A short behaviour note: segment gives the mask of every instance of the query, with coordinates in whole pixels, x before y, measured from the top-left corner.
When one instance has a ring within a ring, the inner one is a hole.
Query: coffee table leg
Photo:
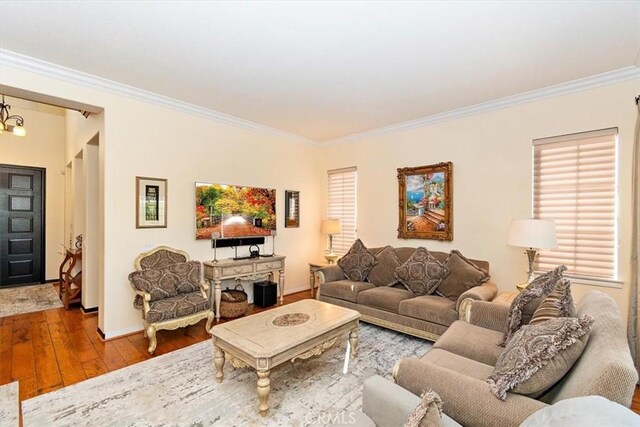
[[[268,399],[270,392],[270,382],[269,378],[270,370],[263,371],[257,371],[258,378],[257,387],[257,392],[259,400],[259,410],[261,416],[266,416],[269,407],[268,404]]]
[[[224,375],[223,370],[225,362],[225,356],[223,351],[218,347],[214,345],[215,353],[214,362],[216,370],[216,375],[215,373],[216,380],[219,384],[223,381]]]
[[[357,356],[358,346],[358,328],[357,326],[351,330],[349,336],[349,340],[351,348],[351,358],[355,358]]]

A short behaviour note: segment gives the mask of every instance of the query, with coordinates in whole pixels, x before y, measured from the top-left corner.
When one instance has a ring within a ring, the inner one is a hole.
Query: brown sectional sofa
[[[541,396],[535,398],[524,395],[508,392],[506,400],[501,401],[492,394],[486,380],[492,373],[497,360],[504,348],[497,345],[504,333],[509,306],[499,304],[473,301],[468,308],[466,321],[456,321],[423,357],[402,359],[396,364],[393,374],[397,384],[416,395],[430,389],[438,393],[444,403],[446,414],[457,422],[467,427],[482,426],[516,426],[534,412],[549,405],[568,398],[598,395],[629,408],[638,378],[625,335],[618,306],[611,297],[601,292],[591,291],[584,296],[578,305],[578,316],[589,315],[595,319],[584,351],[568,373],[550,389]]]
[[[436,295],[416,296],[399,284],[389,287],[377,287],[371,283],[349,281],[344,275],[341,268],[335,264],[321,269],[316,273],[319,283],[317,298],[322,301],[357,310],[362,314],[361,320],[373,324],[431,340],[435,340],[446,331],[451,324],[460,318],[470,301],[477,300],[491,301],[497,293],[497,286],[489,281],[465,292],[455,301]],[[393,249],[402,264],[412,255],[416,248],[401,247]],[[489,271],[489,263],[481,260],[470,260],[477,266]],[[449,254],[444,252],[431,252],[440,262],[444,262]],[[373,255],[377,255],[383,248],[368,249]]]

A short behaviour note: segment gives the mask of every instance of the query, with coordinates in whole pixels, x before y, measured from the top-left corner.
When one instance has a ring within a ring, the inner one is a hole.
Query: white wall
[[[507,232],[511,219],[530,217],[532,209],[532,139],[612,127],[619,127],[619,225],[619,279],[625,283],[620,289],[615,289],[574,284],[572,290],[577,300],[588,289],[598,289],[609,293],[615,298],[626,317],[628,296],[631,219],[631,167],[633,135],[636,115],[634,100],[640,82],[636,80],[526,104],[424,127],[324,148],[323,170],[352,166],[358,167],[358,235],[366,245],[424,246],[430,249],[447,251],[455,247],[471,258],[486,259],[491,263],[491,274],[501,291],[513,291],[515,284],[524,280],[527,263],[522,250],[506,246]],[[398,197],[397,168],[432,164],[444,161],[453,161],[454,217],[454,239],[451,243],[428,240],[401,240],[397,238],[398,216]]]
[[[109,337],[141,329],[140,313],[132,308],[133,292],[126,278],[138,253],[157,245],[164,244],[186,250],[193,259],[208,260],[213,257],[209,241],[196,241],[194,235],[195,181],[235,184],[276,188],[277,194],[278,232],[275,251],[287,256],[285,292],[308,288],[308,261],[318,258],[321,187],[319,178],[322,174],[318,160],[319,148],[248,130],[237,128],[154,105],[13,68],[0,64],[0,82],[5,85],[103,107],[104,111],[91,130],[100,130],[99,154],[101,166],[100,185],[103,192],[104,219],[103,266],[100,275],[103,297],[100,307],[99,327]],[[136,176],[168,178],[168,227],[164,229],[135,229],[135,180]],[[284,190],[301,191],[301,228],[288,230],[283,226]],[[82,148],[83,137],[72,137],[69,141],[79,141],[78,145],[68,148],[68,159]],[[80,125],[70,123],[68,133],[75,133]],[[219,252],[220,257],[232,255],[230,249]]]
[[[23,137],[17,137],[7,133],[0,134],[0,163],[45,168],[46,172],[46,191],[45,276],[45,280],[53,280],[58,278],[58,267],[62,260],[63,243],[67,243],[64,236],[65,180],[63,173],[65,169],[65,118],[63,109],[8,97],[6,101],[12,106],[11,113],[21,115],[24,119],[27,135]]]

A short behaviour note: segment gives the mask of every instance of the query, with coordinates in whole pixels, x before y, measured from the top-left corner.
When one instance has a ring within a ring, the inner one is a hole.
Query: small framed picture
[[[167,179],[143,177],[136,177],[136,228],[167,228]]]
[[[285,228],[300,228],[300,202],[299,191],[291,191],[285,190]]]

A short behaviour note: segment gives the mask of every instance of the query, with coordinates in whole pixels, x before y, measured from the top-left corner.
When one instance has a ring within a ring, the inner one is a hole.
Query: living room
[[[186,252],[191,260],[208,262],[236,257],[233,247],[213,248],[211,239],[195,239],[195,182],[275,189],[276,234],[258,246],[262,256],[273,252],[286,257],[286,276],[280,293],[288,304],[309,297],[310,262],[323,261],[328,238],[320,232],[322,220],[329,219],[328,171],[356,168],[354,235],[368,247],[421,247],[446,253],[456,249],[470,259],[487,261],[498,293],[516,292],[515,286],[525,280],[528,264],[522,248],[507,244],[512,220],[533,217],[534,140],[616,128],[615,233],[613,275],[606,280],[569,279],[576,304],[590,291],[602,292],[616,301],[623,335],[634,303],[632,255],[638,232],[634,226],[633,167],[640,75],[640,9],[637,2],[577,4],[493,3],[293,3],[212,2],[184,7],[168,2],[104,4],[93,2],[65,4],[2,2],[0,8],[0,92],[23,118],[29,142],[20,158],[8,156],[22,139],[6,132],[0,138],[0,164],[42,167],[34,154],[49,142],[46,125],[26,102],[55,105],[66,110],[55,113],[58,139],[56,167],[47,173],[47,199],[55,195],[63,215],[52,217],[55,208],[47,209],[48,230],[60,230],[48,240],[47,265],[46,281],[57,279],[60,243],[68,247],[83,233],[83,272],[84,312],[75,307],[68,319],[91,322],[87,334],[96,354],[110,349],[103,344],[135,333],[145,353],[147,346],[140,309],[133,306],[135,292],[128,280],[138,256],[162,245]],[[451,224],[453,239],[399,238],[399,169],[435,165],[452,162]],[[166,222],[164,228],[137,228],[137,176],[166,180]],[[29,385],[13,374],[3,358],[2,385],[19,379],[21,401],[57,392],[72,384],[64,381],[49,393],[38,385],[37,364],[32,395],[22,395]],[[257,407],[255,374],[237,374],[248,386],[242,390],[232,377],[210,387],[227,387]],[[182,335],[179,331],[158,331],[159,351],[141,360],[155,361],[179,350],[166,344]],[[273,377],[268,417],[280,416],[278,406],[301,390],[282,391]],[[298,191],[299,227],[285,227],[286,191]],[[94,184],[89,201],[69,196],[73,173]],[[392,333],[383,328],[367,334],[362,321],[358,344],[360,356],[348,366],[354,370],[372,344],[365,338]],[[423,353],[430,341],[410,341],[411,335],[397,334],[387,340],[407,343],[408,354]],[[138,415],[145,426],[163,423],[152,412],[130,408],[127,417]],[[329,355],[294,363],[292,375],[315,381],[300,372]],[[389,352],[387,366],[361,372],[366,376],[381,370],[388,379],[399,355]],[[257,412],[243,422],[268,425],[253,406],[240,408],[225,400],[232,410]],[[204,319],[195,326],[198,339],[207,339]],[[2,317],[3,332],[23,317]],[[348,340],[343,336],[341,353],[331,357],[342,364]],[[365,376],[350,383],[360,398]],[[92,174],[89,179],[74,166],[80,160]],[[3,351],[19,343],[15,331],[11,342],[2,341]],[[249,246],[238,246],[239,256],[248,255]],[[214,299],[214,280],[210,281],[209,299]],[[113,422],[96,417],[96,426]],[[215,371],[212,351],[209,380]],[[167,422],[187,425],[186,418]],[[109,399],[119,391],[106,388]],[[83,351],[71,342],[71,353]],[[172,395],[170,386],[159,394]],[[48,179],[58,179],[54,189]]]

